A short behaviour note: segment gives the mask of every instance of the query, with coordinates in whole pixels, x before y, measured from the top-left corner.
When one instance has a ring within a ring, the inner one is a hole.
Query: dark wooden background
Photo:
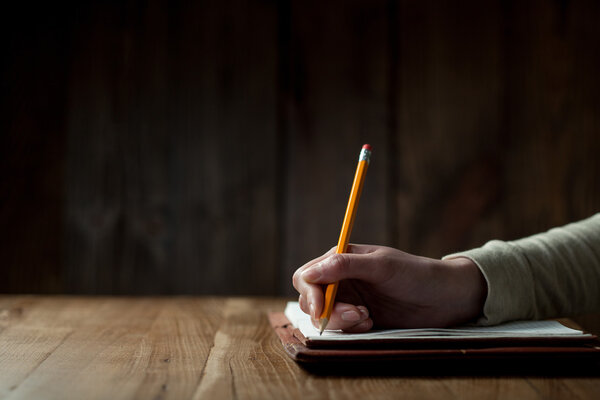
[[[129,1],[34,4],[13,2],[2,11],[0,121],[0,292],[148,294],[291,294],[291,271],[335,244],[361,144],[370,142],[375,149],[352,238],[354,242],[385,244],[430,257],[481,245],[491,238],[514,239],[589,216],[600,209],[600,1],[306,1]]]

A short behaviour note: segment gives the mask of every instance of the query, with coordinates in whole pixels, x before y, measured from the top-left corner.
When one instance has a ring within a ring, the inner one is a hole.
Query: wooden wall
[[[0,292],[156,294],[293,294],[290,279],[293,269],[335,245],[360,146],[368,141],[375,148],[352,240],[389,245],[431,257],[480,245],[492,238],[513,239],[588,216],[600,209],[600,5],[594,1],[423,2],[417,1],[136,1],[132,0],[31,8],[13,4],[2,17],[5,61],[2,65],[1,121]]]

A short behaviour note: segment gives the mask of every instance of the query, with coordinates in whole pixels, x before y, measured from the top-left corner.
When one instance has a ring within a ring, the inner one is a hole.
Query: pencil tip
[[[326,327],[328,323],[328,319],[326,318],[321,318],[319,321],[319,335],[321,336]]]

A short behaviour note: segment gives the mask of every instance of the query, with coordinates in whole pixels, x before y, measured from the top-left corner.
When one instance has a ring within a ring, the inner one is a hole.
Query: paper
[[[313,326],[309,316],[300,309],[298,302],[288,302],[284,313],[288,319],[310,341],[341,341],[403,339],[475,339],[484,338],[488,339],[529,338],[584,338],[593,336],[580,331],[566,327],[558,322],[550,320],[542,321],[517,321],[494,326],[484,327],[463,326],[454,328],[397,329],[387,330],[374,330],[364,333],[345,333],[340,330],[336,331],[326,330],[320,337],[318,329]]]

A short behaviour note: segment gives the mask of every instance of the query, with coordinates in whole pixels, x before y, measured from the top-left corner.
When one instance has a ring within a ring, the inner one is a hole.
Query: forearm
[[[463,256],[470,259],[479,267],[488,285],[488,291],[483,311],[483,316],[478,320],[478,324],[487,325],[496,324],[504,321],[522,319],[540,319],[580,314],[600,310],[600,213],[591,218],[540,234],[512,242],[492,241],[480,248],[447,256],[445,260]]]

